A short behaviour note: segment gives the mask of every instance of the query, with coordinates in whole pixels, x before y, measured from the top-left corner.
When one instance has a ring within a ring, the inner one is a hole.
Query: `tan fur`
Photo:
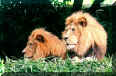
[[[67,49],[72,50],[77,53],[78,56],[82,57],[88,52],[89,48],[91,48],[92,47],[94,51],[94,53],[98,60],[102,60],[104,57],[106,53],[107,45],[107,34],[101,24],[99,24],[97,20],[94,18],[88,13],[83,13],[83,11],[78,11],[80,12],[76,12],[71,15],[70,16],[66,18],[66,23],[65,21],[66,26],[64,32],[63,31],[62,36],[66,45],[67,45]],[[73,39],[72,37],[73,35]]]
[[[32,31],[32,33],[29,37],[26,48],[23,50],[25,57],[30,58],[34,60],[36,60],[40,58],[44,58],[48,56],[58,56],[62,58],[63,59],[65,59],[66,55],[66,48],[63,42],[57,37],[49,32],[48,33],[45,29],[41,28],[38,28],[40,29],[34,29],[36,30]]]

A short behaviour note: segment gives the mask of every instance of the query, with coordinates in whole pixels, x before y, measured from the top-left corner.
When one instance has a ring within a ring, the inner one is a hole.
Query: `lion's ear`
[[[37,35],[36,39],[40,42],[45,42],[45,40],[44,36],[40,35]]]
[[[83,26],[85,26],[83,27],[87,26],[87,21],[85,17],[82,17],[78,19],[78,23]]]

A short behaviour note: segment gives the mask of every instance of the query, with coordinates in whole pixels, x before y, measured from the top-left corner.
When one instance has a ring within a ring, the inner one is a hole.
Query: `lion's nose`
[[[67,40],[68,38],[69,37],[65,37],[64,40]]]
[[[25,50],[23,50],[22,53],[25,53]]]

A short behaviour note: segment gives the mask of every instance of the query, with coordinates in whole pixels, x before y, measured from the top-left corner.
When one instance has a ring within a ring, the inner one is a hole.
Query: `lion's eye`
[[[73,29],[72,27],[72,31],[75,31],[74,27]]]
[[[83,25],[83,22],[80,22],[80,25]]]
[[[29,43],[30,46],[32,46],[32,43]]]

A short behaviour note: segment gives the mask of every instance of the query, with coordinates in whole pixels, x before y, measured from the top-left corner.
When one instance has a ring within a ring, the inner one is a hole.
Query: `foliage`
[[[72,64],[72,62],[70,58],[65,59],[67,60],[62,60],[59,58],[54,58],[50,60],[45,59],[43,58],[36,61],[33,61],[26,59],[12,60],[7,58],[5,65],[5,72],[112,72],[112,58],[108,57],[110,58],[106,58],[102,61],[101,62],[93,60],[94,61],[89,61],[77,62]]]
[[[63,0],[52,0],[51,3],[54,7],[58,7],[58,6],[62,7],[65,6],[65,2],[64,4]]]
[[[5,67],[3,63],[4,61],[0,59],[0,76],[1,76],[2,73],[3,75]]]

